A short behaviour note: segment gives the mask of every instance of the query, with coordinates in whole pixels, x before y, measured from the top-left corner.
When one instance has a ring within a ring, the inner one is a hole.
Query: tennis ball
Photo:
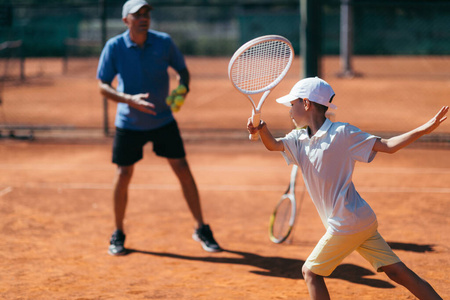
[[[174,103],[171,105],[171,108],[172,112],[178,112],[180,109],[180,107]]]
[[[178,106],[179,106],[183,105],[185,100],[184,96],[179,95],[174,98],[174,103]]]
[[[187,89],[186,86],[181,84],[182,85],[179,85],[176,89],[176,93],[179,95],[183,95],[187,93]]]
[[[174,96],[168,96],[166,99],[166,103],[169,107],[170,106],[174,103]]]

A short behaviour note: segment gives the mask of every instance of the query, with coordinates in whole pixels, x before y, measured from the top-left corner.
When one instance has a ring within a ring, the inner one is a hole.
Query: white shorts
[[[306,261],[305,266],[315,274],[323,276],[329,276],[342,261],[346,257],[355,250],[369,262],[377,272],[382,272],[381,267],[397,263],[401,261],[377,231],[377,223],[366,230],[352,235],[332,235],[327,232],[318,243]]]

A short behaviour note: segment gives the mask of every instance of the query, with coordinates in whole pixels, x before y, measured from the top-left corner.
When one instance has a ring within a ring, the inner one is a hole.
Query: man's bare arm
[[[99,83],[100,93],[107,98],[113,101],[120,103],[125,103],[134,108],[140,111],[154,115],[157,113],[153,110],[155,107],[153,103],[146,101],[149,97],[149,93],[138,94],[132,95],[120,92],[119,92],[108,83],[100,81]]]

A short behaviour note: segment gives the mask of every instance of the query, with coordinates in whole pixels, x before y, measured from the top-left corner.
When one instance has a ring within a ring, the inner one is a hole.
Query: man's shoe
[[[125,255],[126,254],[126,250],[124,247],[125,238],[125,234],[120,230],[116,230],[111,237],[110,241],[110,245],[108,251],[109,254],[115,256]]]
[[[200,242],[204,250],[210,252],[219,252],[223,250],[221,248],[215,240],[209,225],[202,225],[200,228],[196,229],[192,236],[192,238],[196,241]]]

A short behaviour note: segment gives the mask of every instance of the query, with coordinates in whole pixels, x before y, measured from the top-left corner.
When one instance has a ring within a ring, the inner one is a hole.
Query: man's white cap
[[[330,102],[335,94],[333,90],[329,84],[325,81],[317,77],[311,77],[309,78],[305,78],[296,83],[288,95],[282,97],[275,100],[279,103],[290,107],[290,102],[295,100],[299,98],[306,98],[313,102],[326,106],[333,109],[338,108]]]
[[[151,9],[149,10],[153,9],[151,5],[150,5],[144,0],[130,0],[124,3],[122,10],[122,18],[126,18],[128,14],[133,14],[135,13],[144,6],[147,6]]]

